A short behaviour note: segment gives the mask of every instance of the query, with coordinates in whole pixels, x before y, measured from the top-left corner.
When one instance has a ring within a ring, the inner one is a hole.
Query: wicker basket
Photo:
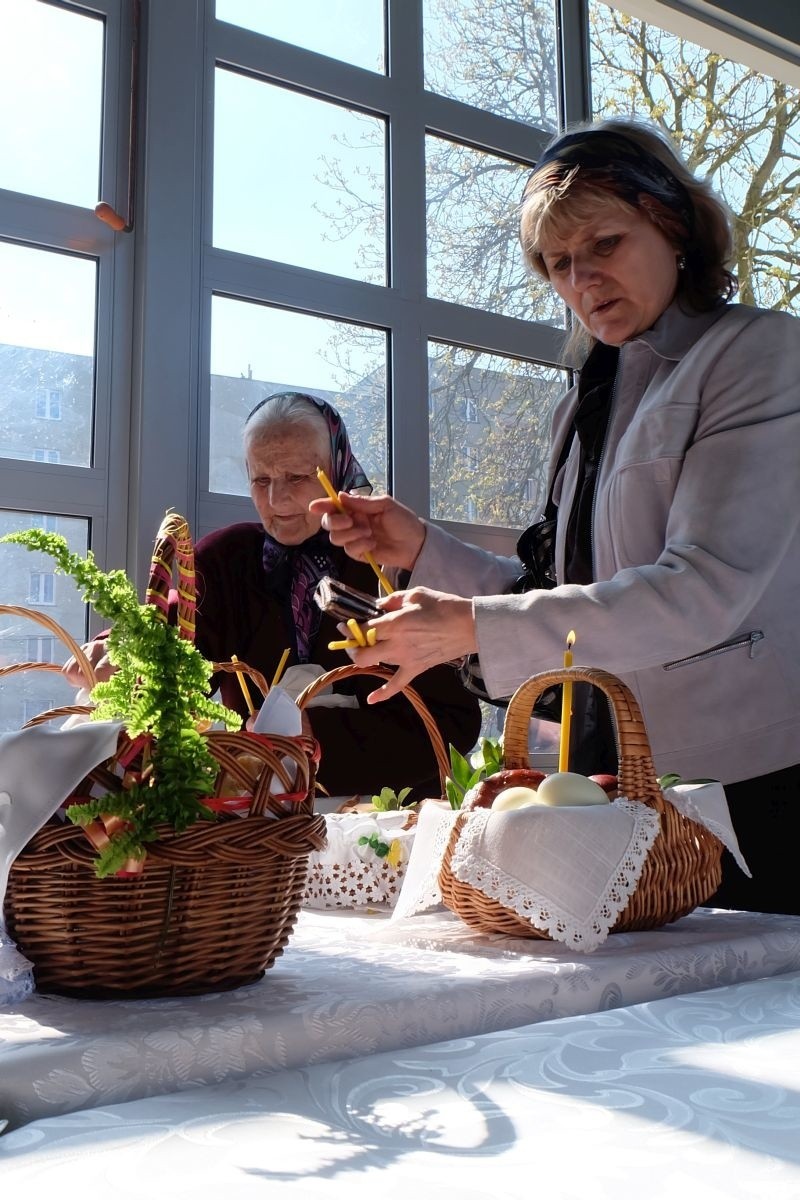
[[[374,905],[392,906],[399,895],[406,867],[405,859],[394,867],[386,858],[360,858],[355,848],[355,832],[364,821],[364,814],[346,811],[348,804],[341,811],[326,817],[329,827],[337,827],[331,835],[331,843],[340,844],[342,839],[334,834],[342,833],[348,850],[339,861],[324,849],[309,856],[304,905],[315,908],[353,908]],[[367,668],[346,664],[323,675],[307,686],[297,699],[298,706],[302,709],[325,688],[341,680],[361,675],[371,675],[386,680],[394,675],[394,668],[380,666]],[[402,692],[421,720],[430,740],[436,760],[443,794],[445,780],[449,772],[449,761],[439,729],[420,695],[410,686]],[[405,830],[416,824],[416,813],[410,810]],[[412,840],[409,836],[406,840],[409,848]]]
[[[535,675],[520,687],[509,702],[504,729],[504,765],[508,768],[528,767],[528,727],[534,704],[547,689],[566,680],[591,683],[605,693],[610,703],[616,726],[619,751],[619,794],[655,809],[660,815],[660,831],[648,855],[635,891],[610,932],[654,929],[686,915],[703,902],[718,888],[721,877],[721,842],[703,826],[681,815],[664,797],[657,780],[645,727],[639,706],[629,688],[615,676],[595,668],[576,667]],[[469,813],[457,817],[443,861],[439,877],[444,903],[467,923],[483,932],[549,939],[550,935],[453,875],[450,860]]]
[[[146,867],[141,874],[98,879],[94,871],[95,850],[80,827],[53,819],[30,840],[12,866],[5,901],[5,917],[9,934],[33,964],[38,989],[91,998],[196,994],[241,986],[257,980],[283,950],[292,931],[304,892],[308,854],[325,844],[325,819],[313,812],[316,745],[311,738],[262,737],[251,733],[208,733],[209,748],[219,764],[216,794],[235,791],[252,797],[246,817],[227,813],[223,800],[218,820],[200,820],[178,834],[168,825],[159,827],[157,841],[148,844]],[[181,632],[191,637],[194,625],[193,553],[186,522],[172,514],[161,527],[154,552],[148,599],[166,612],[173,561],[178,563]],[[92,770],[66,803],[84,798],[95,783],[111,790],[122,787],[117,758],[131,753],[131,740],[122,733],[116,756]],[[47,618],[48,626],[82,662],[90,679],[94,675],[73,639]],[[41,714],[33,723],[67,713],[88,711],[80,705]],[[276,792],[292,792],[300,797],[288,807],[271,793],[274,780]],[[3,605],[0,611],[40,619],[40,613]],[[217,664],[224,669],[244,670],[258,681],[258,674],[243,664]],[[39,664],[20,664],[0,670],[4,674]]]

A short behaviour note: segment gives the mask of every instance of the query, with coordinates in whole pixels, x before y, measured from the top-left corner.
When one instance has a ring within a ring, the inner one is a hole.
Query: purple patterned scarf
[[[322,614],[312,596],[320,579],[336,572],[328,534],[321,530],[298,546],[285,546],[265,532],[263,563],[269,582],[288,584],[290,607],[296,642],[297,662],[309,662],[311,646],[319,629]],[[373,488],[353,453],[344,423],[338,412],[323,399],[304,393],[277,393],[281,396],[296,395],[314,405],[324,416],[330,435],[331,481],[336,491]],[[277,396],[270,396],[258,404],[248,416],[248,420],[260,408]]]

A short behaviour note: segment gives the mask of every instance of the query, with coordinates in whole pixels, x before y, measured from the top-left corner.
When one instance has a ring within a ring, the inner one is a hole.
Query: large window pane
[[[98,200],[102,111],[103,20],[32,0],[3,0],[0,11],[0,187],[86,207],[94,207]]]
[[[210,491],[241,495],[250,494],[242,459],[242,430],[246,416],[259,401],[275,392],[292,390],[312,393],[329,401],[344,417],[355,453],[376,489],[385,489],[387,476],[386,391],[387,338],[384,331],[217,296],[212,301],[210,448]]]
[[[55,573],[52,559],[46,554],[29,551],[22,546],[4,545],[0,549],[2,568],[0,575],[0,603],[21,606],[41,612],[67,630],[80,644],[86,637],[88,614],[71,579]],[[75,690],[67,685],[58,671],[37,671],[15,674],[4,679],[0,688],[0,732],[18,729],[33,716],[46,710],[74,702]],[[0,665],[34,661],[63,664],[70,652],[46,626],[25,618],[0,613]],[[86,520],[52,515],[2,511],[0,515],[0,535],[33,527],[63,534],[75,553],[86,554],[90,524]]]
[[[555,131],[558,123],[556,22],[554,0],[506,0],[502,3],[483,3],[478,0],[423,0],[425,85],[428,89],[507,118],[528,123],[542,129]]]
[[[216,0],[216,18],[253,31],[285,41],[369,70],[385,72],[384,40],[384,4],[381,0],[320,0],[246,0]]]
[[[743,301],[800,312],[800,268],[796,251],[800,232],[800,193],[798,189],[798,164],[800,160],[800,93],[797,89],[597,0],[590,4],[593,107],[597,116],[628,114],[654,119],[673,136],[693,170],[701,176],[708,176],[724,197],[734,217],[735,269]]]
[[[91,465],[96,291],[96,261],[0,241],[0,457],[81,466]]]
[[[429,296],[507,315],[563,325],[563,307],[544,281],[526,269],[518,240],[518,206],[530,166],[432,135],[426,138],[427,286]]]
[[[567,387],[566,374],[558,369],[431,341],[429,345],[429,395],[431,478],[431,514],[433,518],[498,526],[524,528],[529,524],[544,494],[551,414],[555,403]]]
[[[214,244],[222,248],[378,284],[386,282],[385,161],[385,124],[382,120],[219,68],[216,72],[214,185]]]

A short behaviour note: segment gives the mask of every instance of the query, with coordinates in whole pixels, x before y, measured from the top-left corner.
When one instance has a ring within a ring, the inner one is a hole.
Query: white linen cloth
[[[580,807],[535,806],[506,812],[473,809],[461,833],[450,862],[452,874],[568,946],[589,952],[602,943],[624,910],[642,874],[646,859],[659,831],[659,815],[645,804],[620,798],[611,804]],[[436,804],[423,805],[409,865],[393,919],[406,919],[441,902],[438,876],[457,813]],[[668,796],[682,812],[706,826],[732,850],[746,869],[736,841],[721,784],[677,786]]]
[[[285,951],[260,982],[230,992],[146,1001],[90,1001],[36,993],[14,1008],[0,1009],[0,1117],[18,1125],[38,1118],[215,1083],[243,1081],[248,1076],[425,1045],[580,1014],[597,1013],[647,1001],[800,970],[800,917],[701,910],[658,930],[615,934],[589,956],[556,942],[478,934],[447,911],[397,923],[380,913],[302,910]]]
[[[283,673],[279,687],[294,701],[309,684],[326,673],[326,668],[314,663],[305,663],[292,665]],[[310,700],[306,706],[310,708],[317,706],[358,708],[358,697],[334,692],[330,684]]]
[[[800,1054],[800,974],[794,973],[645,1003],[411,1048],[390,1050],[227,1082],[38,1120],[0,1138],[0,1172],[5,1196],[88,1200],[110,1193],[121,1200],[150,1196],[192,1200],[408,1200],[409,1195],[442,1200],[526,1200],[538,1195],[558,1200],[612,1200],[641,1196],[654,1200],[797,1200],[800,1190],[796,1067]]]
[[[100,721],[81,724],[66,731],[42,725],[0,735],[0,1004],[14,1002],[32,989],[30,965],[15,949],[10,939],[5,935],[2,914],[9,873],[14,860],[30,839],[49,819],[91,769],[115,752],[121,723]]]

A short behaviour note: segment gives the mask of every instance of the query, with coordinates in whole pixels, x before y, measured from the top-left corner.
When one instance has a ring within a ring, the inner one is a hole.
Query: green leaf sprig
[[[466,793],[481,780],[487,778],[503,768],[503,752],[501,738],[482,738],[479,747],[468,759],[460,753],[451,743],[449,747],[451,774],[445,781],[446,795],[452,809],[457,810],[461,808]]]
[[[130,823],[131,828],[114,836],[95,864],[100,877],[118,870],[128,859],[144,857],[145,843],[156,838],[156,826],[164,821],[180,831],[199,818],[212,815],[201,801],[212,793],[218,766],[196,726],[197,720],[221,721],[227,728],[239,728],[240,716],[208,698],[212,667],[191,642],[181,637],[178,628],[167,623],[155,606],[140,603],[134,587],[122,570],[102,571],[90,550],[84,558],[70,550],[65,537],[36,528],[5,535],[0,541],[15,543],[51,556],[59,572],[74,578],[84,600],[112,622],[107,649],[108,659],[118,670],[106,681],[98,682],[92,690],[93,719],[122,720],[130,737],[151,734],[152,771],[146,782],[67,809],[69,819],[84,825],[101,814],[116,814]]]
[[[411,792],[412,788],[408,787],[403,788],[396,794],[393,789],[387,787],[383,787],[379,795],[373,795],[371,799],[373,810],[384,812],[398,810],[403,807],[403,802]]]

